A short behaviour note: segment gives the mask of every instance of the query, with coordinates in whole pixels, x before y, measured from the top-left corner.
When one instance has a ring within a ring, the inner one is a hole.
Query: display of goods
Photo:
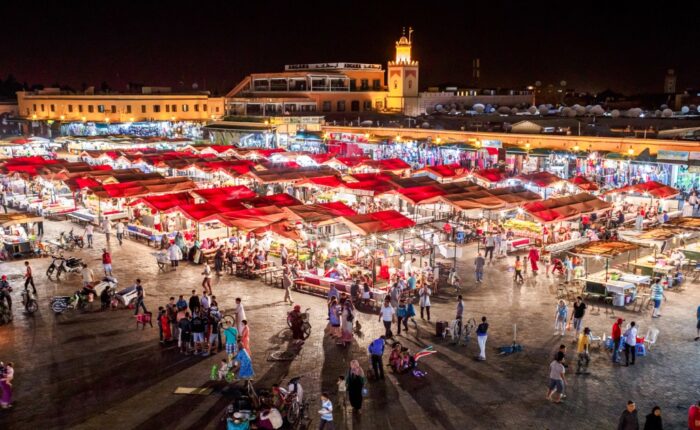
[[[514,230],[527,231],[540,235],[542,234],[542,227],[538,224],[533,222],[514,219],[509,219],[502,223],[505,228]]]

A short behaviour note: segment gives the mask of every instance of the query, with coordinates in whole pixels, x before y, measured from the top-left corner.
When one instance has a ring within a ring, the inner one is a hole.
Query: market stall
[[[36,244],[39,235],[43,233],[43,217],[24,212],[0,214],[0,226],[2,230],[0,235],[3,245],[2,255],[3,259],[27,257],[35,254]]]

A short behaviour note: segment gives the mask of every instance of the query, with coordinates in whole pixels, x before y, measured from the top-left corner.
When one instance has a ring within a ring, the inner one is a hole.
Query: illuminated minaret
[[[412,60],[411,55],[413,29],[409,27],[408,37],[407,38],[404,30],[401,37],[396,43],[396,51],[395,60],[388,62],[388,87],[387,107],[389,110],[400,111],[411,115],[411,110],[417,106],[418,91],[419,65],[417,61]]]

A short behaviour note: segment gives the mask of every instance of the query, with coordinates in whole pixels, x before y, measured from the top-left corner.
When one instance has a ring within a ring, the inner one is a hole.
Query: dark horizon
[[[678,78],[677,91],[700,86],[700,59],[692,53],[700,32],[695,19],[697,6],[665,5],[654,10],[632,2],[600,6],[580,5],[568,7],[557,2],[509,5],[501,1],[486,4],[440,3],[428,11],[423,3],[389,1],[380,3],[357,1],[349,5],[311,1],[302,3],[261,1],[255,4],[169,7],[157,4],[116,7],[106,4],[76,2],[35,6],[7,5],[5,51],[0,58],[0,80],[12,73],[18,81],[49,86],[56,82],[79,90],[83,83],[98,88],[104,80],[113,90],[124,91],[129,82],[186,89],[196,82],[200,88],[226,93],[248,73],[282,71],[285,64],[345,61],[385,64],[393,55],[393,47],[404,26],[415,28],[413,57],[420,62],[420,84],[422,88],[449,82],[464,86],[472,84],[472,59],[480,57],[482,77],[478,87],[522,88],[537,81],[556,85],[563,80],[578,91],[599,92],[607,88],[627,94],[662,92],[666,69],[674,69]]]

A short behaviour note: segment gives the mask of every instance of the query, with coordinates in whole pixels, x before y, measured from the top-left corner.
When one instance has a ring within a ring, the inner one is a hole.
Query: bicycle
[[[306,339],[310,336],[311,332],[311,325],[309,321],[309,314],[310,308],[306,308],[302,314],[301,312],[303,338]],[[290,329],[292,326],[292,321],[291,310],[287,317],[287,324]]]

